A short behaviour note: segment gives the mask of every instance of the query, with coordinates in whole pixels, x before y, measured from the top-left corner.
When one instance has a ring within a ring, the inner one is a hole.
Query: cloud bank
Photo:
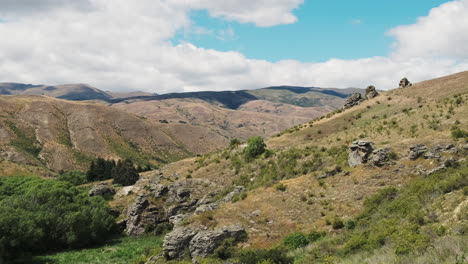
[[[0,19],[7,21],[0,24],[0,81],[53,84],[74,83],[87,83],[105,90],[140,90],[160,93],[207,90],[227,90],[250,89],[282,84],[306,86],[335,87],[364,87],[372,83],[380,89],[388,89],[396,87],[400,78],[407,75],[413,82],[428,79],[468,69],[468,19],[468,0],[460,0],[447,3],[433,9],[427,16],[419,18],[417,23],[392,29],[387,33],[395,38],[392,52],[389,56],[347,60],[332,59],[321,63],[307,63],[291,60],[272,62],[250,59],[238,52],[224,52],[196,47],[189,43],[173,44],[170,40],[178,30],[190,27],[189,11],[195,9],[206,9],[211,16],[243,23],[253,23],[257,26],[264,27],[294,23],[297,19],[292,12],[303,0],[225,0],[135,0],[0,0]]]

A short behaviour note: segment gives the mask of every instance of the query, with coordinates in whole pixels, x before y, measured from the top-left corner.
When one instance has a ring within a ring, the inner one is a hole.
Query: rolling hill
[[[99,104],[67,101],[43,96],[0,96],[0,154],[2,161],[1,172],[9,170],[8,174],[14,174],[13,168],[20,170],[24,164],[29,168],[41,168],[45,171],[50,170],[57,172],[86,168],[95,157],[112,158],[130,158],[140,164],[157,164],[177,160],[190,154],[184,146],[178,143],[161,129],[158,124],[151,123],[128,113]]]
[[[116,198],[111,204],[125,215],[126,208],[132,209],[134,198],[149,195],[165,186],[169,188],[191,186],[187,199],[182,200],[185,207],[192,201],[216,201],[211,203],[186,208],[183,214],[174,216],[176,226],[173,235],[166,236],[167,242],[188,230],[217,230],[234,225],[241,225],[249,235],[242,247],[262,249],[278,246],[289,233],[296,232],[327,235],[323,242],[300,251],[289,251],[301,263],[349,263],[346,259],[355,259],[357,263],[388,263],[385,259],[399,258],[403,260],[418,259],[423,262],[429,259],[441,263],[443,257],[453,261],[454,256],[436,255],[424,250],[430,245],[439,249],[438,240],[466,241],[461,230],[466,230],[466,219],[461,212],[466,212],[466,196],[461,189],[468,184],[466,171],[468,116],[468,71],[457,74],[415,84],[411,87],[388,91],[347,110],[338,110],[323,117],[286,130],[265,141],[268,151],[254,159],[246,159],[244,152],[245,145],[233,146],[222,151],[183,160],[170,164],[157,171],[146,173],[134,187],[132,194]],[[370,146],[379,151],[372,154],[378,160],[384,152],[383,164],[370,162],[352,167],[348,161],[351,143]],[[400,236],[387,235],[376,242],[371,235],[381,236],[386,229],[391,230],[401,228]],[[147,208],[178,208],[172,199],[162,206],[156,201]],[[344,222],[363,223],[354,231],[345,231]],[[379,215],[387,215],[391,221],[384,227],[379,220]],[[443,228],[444,232],[437,235],[428,232],[433,228]],[[457,253],[460,247],[453,247],[448,251]],[[367,257],[375,262],[358,261]],[[376,262],[380,256],[386,256],[382,262]],[[399,214],[400,224],[393,219]],[[356,216],[363,215],[371,220],[362,219]],[[392,215],[390,210],[401,210]],[[414,255],[418,246],[420,255]],[[396,194],[387,197],[388,192]],[[156,187],[144,189],[148,185]],[[383,209],[377,210],[380,203]]]

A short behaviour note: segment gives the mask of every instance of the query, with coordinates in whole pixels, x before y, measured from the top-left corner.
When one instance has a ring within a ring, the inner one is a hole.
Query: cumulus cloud
[[[389,35],[396,38],[393,55],[399,57],[428,57],[432,58],[436,57],[458,59],[468,59],[468,0],[460,0],[458,1],[449,2],[431,10],[428,16],[419,18],[416,24],[401,26],[395,28],[389,31]]]
[[[296,19],[291,12],[303,1],[296,0],[239,1],[199,0],[89,0],[74,1],[85,5],[73,6],[63,5],[67,0],[36,0],[46,5],[33,15],[16,15],[6,23],[0,23],[0,35],[5,36],[0,43],[0,81],[52,84],[75,83],[87,83],[106,90],[142,90],[160,93],[208,90],[228,90],[249,89],[282,84],[306,86],[337,87],[364,87],[373,83],[380,89],[394,88],[401,76],[407,76],[414,82],[468,69],[468,53],[466,49],[466,24],[458,17],[467,17],[467,0],[455,1],[433,9],[427,17],[420,18],[416,24],[395,28],[388,33],[395,37],[395,51],[391,56],[348,60],[333,59],[322,63],[306,63],[292,60],[276,62],[249,59],[239,52],[224,52],[196,47],[189,43],[174,45],[170,40],[177,31],[192,26],[188,14],[191,9],[206,9],[214,16],[264,26],[292,23]],[[19,5],[9,7],[9,14],[29,12]],[[451,37],[448,43],[424,40],[441,37]],[[442,21],[454,27],[449,31],[441,25]],[[0,0],[0,4],[12,1]],[[226,37],[234,34],[226,31]],[[422,30],[434,26],[431,30]],[[420,49],[412,48],[421,45]]]

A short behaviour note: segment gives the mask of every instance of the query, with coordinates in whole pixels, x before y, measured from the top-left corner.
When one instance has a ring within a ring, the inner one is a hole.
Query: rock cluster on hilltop
[[[212,230],[199,230],[187,227],[177,228],[165,236],[163,244],[163,251],[164,257],[168,260],[184,258],[188,253],[192,259],[208,257],[210,255],[221,245],[224,240],[228,239],[232,239],[237,242],[244,240],[247,235],[245,229],[237,225],[227,226],[220,229]]]
[[[366,88],[366,97],[368,100],[373,98],[379,95],[375,87],[376,86],[371,85]]]
[[[371,85],[366,88],[366,93],[364,98],[361,93],[355,93],[346,99],[343,109],[348,109],[357,105],[366,100],[368,100],[377,97],[379,94],[376,89],[375,86]]]
[[[360,93],[355,93],[350,96],[350,97],[346,99],[345,106],[344,104],[343,109],[348,109],[354,106],[358,105],[363,101],[365,100]]]
[[[404,88],[413,86],[412,85],[412,84],[405,76],[399,83],[399,88]]]

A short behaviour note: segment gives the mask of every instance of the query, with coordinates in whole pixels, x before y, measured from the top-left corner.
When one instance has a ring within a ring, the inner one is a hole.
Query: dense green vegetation
[[[87,181],[87,179],[86,174],[80,171],[71,171],[63,173],[57,178],[57,180],[67,182],[75,186],[81,185],[86,183]]]
[[[37,257],[33,263],[74,264],[141,264],[145,263],[149,256],[160,254],[162,249],[162,236],[143,236],[141,237],[127,237],[112,239],[99,247],[80,250],[74,250],[57,253],[45,256]]]
[[[104,241],[109,237],[113,230],[115,218],[111,213],[110,209],[102,197],[88,197],[86,191],[65,182],[52,180],[45,180],[34,177],[0,177],[0,261],[49,251],[92,246]]]
[[[113,160],[106,160],[99,157],[96,161],[92,161],[88,170],[86,174],[86,179],[90,182],[97,181],[101,181],[105,180],[112,179],[115,184],[120,184],[124,186],[132,185],[139,179],[138,172],[146,171],[151,169],[148,165],[145,170],[140,166],[135,167],[135,166],[131,160],[119,160],[117,163]]]

